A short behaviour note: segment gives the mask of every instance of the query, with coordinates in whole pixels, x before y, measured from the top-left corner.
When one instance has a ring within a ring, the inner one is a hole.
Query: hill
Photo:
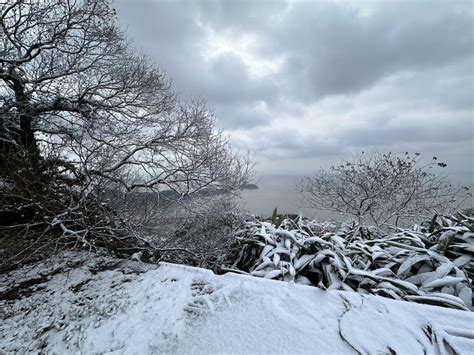
[[[68,253],[57,256],[46,262],[25,267],[2,277],[0,283],[2,318],[0,325],[0,353],[115,353],[138,354],[165,353],[340,353],[468,353],[474,346],[474,313],[392,300],[376,296],[338,291],[325,291],[318,288],[233,274],[218,276],[207,270],[164,263],[153,265],[84,253]]]

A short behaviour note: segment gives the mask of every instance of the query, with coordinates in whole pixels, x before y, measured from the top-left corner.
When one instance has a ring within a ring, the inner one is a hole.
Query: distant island
[[[244,190],[252,190],[259,189],[259,187],[255,184],[245,184],[241,186],[241,189]]]

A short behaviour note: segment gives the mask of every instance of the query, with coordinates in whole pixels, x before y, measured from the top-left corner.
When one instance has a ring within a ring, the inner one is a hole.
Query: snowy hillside
[[[49,353],[117,353],[122,354],[175,353],[374,353],[469,353],[474,347],[474,313],[391,300],[380,297],[340,291],[324,291],[317,288],[233,274],[217,276],[207,270],[169,264],[149,265],[134,261],[124,261],[85,254],[68,254],[48,262],[19,270],[1,278],[0,284],[1,302],[0,353],[44,352]]]

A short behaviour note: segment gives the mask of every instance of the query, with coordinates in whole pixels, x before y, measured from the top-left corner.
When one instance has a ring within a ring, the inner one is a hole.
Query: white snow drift
[[[128,262],[85,254],[69,254],[47,262],[18,270],[0,279],[1,302],[0,353],[42,352],[63,354],[80,352],[85,353],[149,354],[154,353],[313,353],[395,353],[400,354],[429,353],[469,353],[474,347],[474,314],[470,312],[392,300],[376,296],[339,291],[325,291],[318,288],[234,274],[217,276],[206,270],[169,264],[154,266],[132,261]]]

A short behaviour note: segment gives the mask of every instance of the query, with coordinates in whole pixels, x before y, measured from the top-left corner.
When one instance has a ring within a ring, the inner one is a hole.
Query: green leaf
[[[436,214],[435,213],[430,223],[429,229],[429,233],[433,233],[437,225],[437,219],[438,215]]]

